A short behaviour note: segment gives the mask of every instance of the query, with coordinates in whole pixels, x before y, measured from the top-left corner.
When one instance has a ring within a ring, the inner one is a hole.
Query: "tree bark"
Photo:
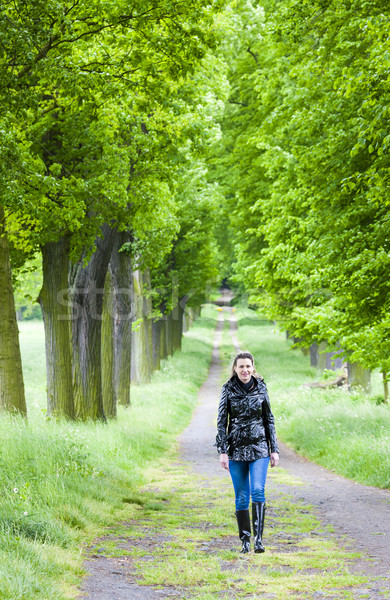
[[[181,350],[182,339],[183,331],[183,319],[184,311],[180,304],[178,304],[173,311],[172,316],[172,339],[173,351]]]
[[[151,316],[152,312],[151,287],[151,278],[149,269],[142,272],[143,292],[143,312],[146,342],[145,347],[146,352],[145,356],[147,376],[147,381],[150,381],[153,370],[153,343],[152,320]]]
[[[75,417],[73,393],[71,351],[71,314],[68,282],[69,260],[69,237],[65,237],[56,242],[48,243],[42,248],[43,264],[43,285],[39,297],[39,301],[42,311],[45,330],[46,363],[47,373],[47,407],[48,415],[59,417],[63,416],[71,419]]]
[[[335,370],[342,367],[345,362],[343,358],[334,358],[338,352],[334,351],[326,351],[327,347],[326,342],[321,342],[318,348],[318,366],[321,371],[326,370],[324,369],[331,370]]]
[[[165,314],[162,319],[160,321],[160,359],[162,360],[167,358],[168,356],[167,341],[167,317]]]
[[[193,323],[194,319],[193,311],[190,307],[186,306],[184,311],[183,324],[183,333],[189,331]]]
[[[130,257],[124,252],[119,252],[124,243],[131,241],[130,233],[117,233],[110,264],[110,271],[113,285],[114,315],[114,383],[116,396],[119,404],[125,406],[130,406],[130,400],[132,325],[134,317],[133,312],[133,275]]]
[[[76,418],[83,419],[105,419],[102,390],[101,349],[101,339],[103,300],[105,278],[112,252],[116,232],[109,225],[102,225],[102,237],[96,240],[96,249],[88,263],[84,266],[83,258],[71,269],[72,295],[72,351],[73,377],[75,412]]]
[[[0,324],[0,409],[20,414],[27,415],[19,340],[12,283],[8,239],[4,224],[5,220],[4,208],[0,204]]]

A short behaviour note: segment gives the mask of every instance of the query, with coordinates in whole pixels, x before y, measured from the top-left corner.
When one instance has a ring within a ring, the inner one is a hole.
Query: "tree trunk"
[[[131,383],[139,383],[140,377],[140,368],[139,353],[141,352],[140,343],[142,347],[142,340],[140,340],[140,332],[142,316],[142,286],[140,280],[140,271],[138,270],[133,272],[132,280],[133,286],[133,308],[134,320],[132,329],[131,346]]]
[[[389,383],[387,378],[387,374],[384,370],[382,373],[383,377],[384,395],[384,401],[387,405],[388,402],[389,396]]]
[[[173,323],[172,312],[171,312],[167,314],[166,325],[166,336],[167,352],[167,356],[171,356],[173,353]]]
[[[314,343],[311,344],[309,348],[310,356],[310,365],[313,366],[317,366],[318,364],[318,344],[314,342]]]
[[[72,287],[72,343],[74,400],[76,418],[85,419],[105,419],[102,390],[101,349],[102,313],[103,305],[104,283],[112,251],[116,232],[107,225],[102,226],[102,238],[98,238],[96,242],[96,249],[87,265],[83,266],[84,257],[82,257],[78,264],[73,266],[71,273]]]
[[[183,316],[183,333],[189,331],[191,325],[191,321],[190,310],[187,306],[186,308]]]
[[[114,383],[115,378],[114,367],[114,305],[112,280],[109,269],[106,275],[103,302],[102,339],[102,351],[101,355],[102,371],[102,388],[104,413],[107,418],[115,418],[117,414],[117,404],[116,387]]]
[[[172,352],[174,353],[175,351],[180,349],[180,342],[181,344],[180,336],[179,307],[178,305],[173,308],[171,315],[172,318],[171,322],[172,332]]]
[[[131,348],[132,352],[131,365],[131,381],[137,383],[146,383],[150,381],[152,366],[152,340],[151,323],[148,317],[149,313],[148,307],[151,300],[144,297],[144,284],[148,282],[148,276],[138,270],[133,273],[134,291],[134,319],[136,326],[132,333],[132,337]]]
[[[327,351],[327,343],[322,341],[318,348],[318,366],[321,371],[326,370],[324,369],[331,370],[335,370],[341,367],[344,362],[342,358],[334,358],[336,351],[330,351],[332,352]]]
[[[195,316],[193,311],[192,308],[187,305],[186,305],[184,313],[183,324],[183,333],[189,331],[192,326],[195,319]]]
[[[115,242],[110,264],[110,271],[113,285],[114,313],[114,384],[119,405],[130,406],[130,394],[131,352],[133,313],[133,275],[130,257],[124,252],[119,252],[124,243],[131,241],[129,233],[118,233]]]
[[[360,387],[367,393],[369,393],[371,388],[370,375],[370,370],[364,368],[357,363],[351,363],[347,362],[348,376],[348,386],[349,390],[355,387]]]
[[[152,327],[153,349],[153,371],[160,370],[161,364],[160,365],[161,357],[161,320],[156,320],[152,322]]]
[[[43,264],[43,285],[39,296],[39,300],[43,316],[45,331],[46,363],[47,373],[47,407],[48,415],[58,417],[63,416],[71,419],[75,417],[73,394],[71,357],[71,315],[68,282],[69,260],[69,238],[65,237],[56,242],[48,243],[42,248]]]
[[[160,321],[160,358],[161,360],[166,359],[168,355],[167,342],[167,317],[165,314],[162,319]]]
[[[26,417],[27,411],[26,406],[20,349],[11,274],[8,240],[4,225],[5,221],[4,208],[0,204],[0,322],[0,409],[22,414]]]
[[[146,353],[145,357],[147,376],[146,381],[150,381],[153,370],[153,343],[152,320],[151,316],[152,312],[151,287],[151,278],[149,269],[142,272],[143,292],[143,321],[145,329],[145,334],[146,340],[145,349]]]
[[[172,333],[173,341],[173,351],[181,350],[182,339],[183,331],[183,317],[184,313],[183,309],[179,303],[175,308],[172,315],[172,321],[173,329]]]

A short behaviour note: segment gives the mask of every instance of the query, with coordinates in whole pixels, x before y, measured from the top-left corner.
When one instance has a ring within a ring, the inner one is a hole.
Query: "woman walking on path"
[[[221,466],[230,472],[235,493],[235,505],[239,536],[242,542],[241,554],[249,552],[251,529],[250,525],[249,502],[251,496],[252,502],[252,515],[254,539],[254,552],[259,553],[265,552],[262,540],[265,510],[265,483],[269,462],[273,468],[279,461],[279,452],[274,423],[266,387],[262,377],[256,374],[253,357],[250,353],[242,352],[235,357],[230,378],[223,386],[218,412],[216,445],[219,453]]]

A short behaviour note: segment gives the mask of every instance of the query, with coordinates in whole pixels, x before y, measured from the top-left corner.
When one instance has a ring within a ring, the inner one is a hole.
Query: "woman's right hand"
[[[220,454],[220,463],[222,467],[223,468],[229,471],[229,459],[227,454]]]

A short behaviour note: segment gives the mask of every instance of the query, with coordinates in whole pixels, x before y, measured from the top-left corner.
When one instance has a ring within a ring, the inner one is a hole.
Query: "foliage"
[[[62,0],[54,0],[49,3],[5,3],[0,24],[2,33],[3,65],[0,75],[3,90],[1,115],[8,170],[8,186],[1,199],[9,208],[15,244],[25,251],[56,239],[66,232],[72,233],[76,257],[84,246],[92,247],[103,223],[116,223],[119,228],[131,228],[141,235],[161,230],[168,233],[154,245],[160,250],[166,248],[176,227],[170,189],[173,165],[178,158],[177,147],[184,139],[186,103],[177,90],[185,76],[190,74],[209,48],[215,45],[214,17],[219,2],[169,2],[162,0],[149,6],[139,3],[130,7],[121,0],[107,4],[98,1],[70,4]]]
[[[376,0],[353,3],[336,1],[326,4],[310,0],[298,3],[292,0],[270,1],[264,3],[265,13],[252,5],[250,17],[240,12],[243,25],[235,46],[236,60],[232,61],[230,72],[231,94],[222,126],[224,134],[217,161],[216,175],[226,190],[225,212],[229,215],[236,260],[234,281],[248,292],[252,300],[260,305],[285,328],[308,344],[314,341],[326,341],[335,349],[340,343],[351,359],[369,368],[389,369],[389,206],[388,195],[389,175],[388,132],[389,9]]]
[[[40,258],[37,256],[32,259],[27,261],[24,265],[15,272],[14,294],[15,300],[15,307],[17,312],[18,318],[24,320],[29,319],[42,318],[41,310],[37,301],[42,284],[42,268]]]
[[[152,271],[152,281],[154,293],[154,305],[163,312],[173,309],[178,302],[183,308],[187,305],[196,308],[208,298],[210,292],[214,287],[219,277],[217,266],[218,258],[218,249],[213,236],[216,217],[216,206],[217,192],[214,186],[207,182],[206,171],[203,164],[199,162],[194,164],[188,172],[182,174],[181,183],[177,191],[176,200],[178,210],[177,215],[180,225],[180,229],[173,243],[172,249],[163,262]]]

